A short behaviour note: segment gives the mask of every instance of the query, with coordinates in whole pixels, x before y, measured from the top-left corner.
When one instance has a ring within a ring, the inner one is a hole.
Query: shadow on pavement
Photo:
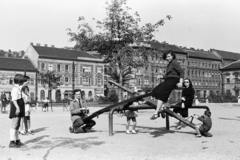
[[[43,157],[44,160],[46,160],[48,156],[52,150],[59,147],[64,148],[78,148],[84,150],[86,150],[92,147],[101,145],[105,143],[104,141],[97,141],[96,139],[100,137],[95,137],[77,138],[59,137],[49,139],[50,136],[46,135],[44,135],[25,142],[26,146],[21,150],[26,151],[33,149],[47,149],[46,153]],[[44,138],[47,138],[45,141]]]
[[[240,121],[240,119],[227,118],[222,117],[218,117],[219,119],[226,120],[231,120]]]
[[[34,133],[38,133],[39,132],[47,130],[45,129],[50,127],[47,127],[43,127],[41,128],[40,128],[32,130]]]

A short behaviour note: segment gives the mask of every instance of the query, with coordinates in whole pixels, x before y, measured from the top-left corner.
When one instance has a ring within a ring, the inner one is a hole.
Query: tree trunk
[[[119,74],[119,83],[122,87],[123,85],[123,78],[121,72]],[[122,96],[122,91],[119,87],[119,95],[118,93],[119,102],[123,101],[122,100],[123,94]]]

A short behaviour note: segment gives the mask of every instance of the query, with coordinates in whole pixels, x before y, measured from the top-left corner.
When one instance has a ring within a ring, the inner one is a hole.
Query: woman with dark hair
[[[184,89],[182,90],[182,94],[181,103],[178,104],[181,105],[181,108],[176,108],[173,110],[175,113],[179,113],[181,116],[185,118],[188,117],[188,108],[192,107],[193,102],[195,93],[195,89],[194,91],[192,83],[190,79],[186,78],[185,80],[184,78],[184,85],[183,83]],[[177,127],[177,129],[181,129],[181,121],[179,121]]]
[[[168,63],[166,71],[165,80],[153,89],[152,93],[152,97],[154,97],[158,100],[157,103],[157,107],[154,113],[150,119],[153,120],[159,117],[160,112],[163,118],[165,117],[165,116],[162,111],[163,102],[164,103],[166,103],[168,99],[170,94],[174,88],[178,87],[182,87],[182,84],[184,75],[184,71],[178,62],[177,63],[175,52],[174,54],[171,50],[170,52],[165,52],[163,55],[163,59],[168,61]]]

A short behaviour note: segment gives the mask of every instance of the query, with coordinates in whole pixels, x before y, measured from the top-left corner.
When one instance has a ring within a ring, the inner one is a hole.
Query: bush
[[[112,90],[110,93],[110,94],[108,98],[108,102],[113,103],[117,103],[119,99],[118,100],[118,96],[115,90]]]
[[[223,95],[216,95],[212,92],[209,93],[211,94],[207,97],[209,101],[209,102],[214,103],[218,103],[231,102],[231,103],[239,101],[237,99],[237,96],[233,96],[231,93],[227,93]]]
[[[100,104],[104,104],[108,103],[108,99],[109,98],[105,97],[100,96],[98,100],[99,105]]]

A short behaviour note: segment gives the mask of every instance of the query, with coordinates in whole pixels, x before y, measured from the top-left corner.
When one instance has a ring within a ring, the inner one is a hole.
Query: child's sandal
[[[29,134],[34,135],[33,131],[30,130],[26,132]]]
[[[155,119],[159,118],[159,114],[153,114],[151,118],[149,119],[151,120],[155,120]]]
[[[26,131],[20,131],[18,132],[22,135],[26,135]]]

